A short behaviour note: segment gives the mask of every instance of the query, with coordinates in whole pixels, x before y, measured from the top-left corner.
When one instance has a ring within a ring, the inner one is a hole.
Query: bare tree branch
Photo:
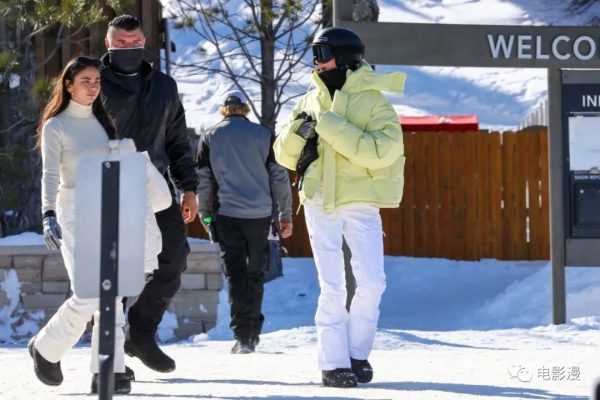
[[[260,74],[256,65],[253,60],[254,58],[249,52],[247,48],[244,44],[242,39],[239,37],[237,28],[235,26],[229,19],[226,15],[225,11],[223,7],[223,3],[219,0],[218,0],[226,22],[226,24],[232,31],[236,39],[237,43],[239,43],[241,49],[244,55],[249,62],[252,69],[256,75]]]
[[[226,78],[249,99],[249,105],[254,115],[267,124],[273,124],[272,118],[276,118],[283,106],[300,95],[285,96],[290,84],[296,82],[295,75],[302,68],[313,68],[305,59],[310,48],[310,39],[320,27],[309,25],[322,0],[303,0],[302,8],[296,9],[294,4],[288,4],[286,0],[275,0],[271,3],[254,0],[242,0],[249,15],[244,15],[236,9],[228,7],[228,2],[221,0],[177,0],[177,13],[179,17],[184,18],[185,26],[198,35],[201,41],[210,44],[213,50],[209,56],[196,58],[192,61],[173,63],[181,69],[179,75],[189,77],[200,75],[216,74]],[[248,96],[248,83],[257,84],[262,87],[262,96],[268,96],[261,100],[261,113],[257,103]],[[261,55],[266,45],[274,66],[268,68],[269,72],[262,71],[265,60]],[[260,45],[263,50],[257,53],[252,47]],[[246,67],[240,71],[236,64],[242,64]],[[192,16],[196,17],[193,23],[189,23]],[[266,10],[265,4],[273,8]]]

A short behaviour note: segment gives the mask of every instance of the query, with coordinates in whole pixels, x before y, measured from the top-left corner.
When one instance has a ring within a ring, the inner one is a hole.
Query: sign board
[[[119,190],[118,219],[118,249],[113,250],[118,256],[118,296],[137,296],[144,288],[144,250],[146,202],[146,161],[143,153],[124,153],[110,161],[119,161],[119,188],[112,188]],[[109,158],[105,156],[89,156],[82,159],[79,165],[75,193],[75,236],[73,283],[74,291],[80,298],[100,298],[101,243],[102,197],[102,166]]]
[[[434,66],[508,67],[519,68],[583,68],[600,67],[600,27],[476,25],[385,22],[381,23],[365,22],[358,23],[352,21],[352,1],[335,1],[334,16],[335,26],[349,28],[358,34],[365,43],[367,61],[376,64]]]

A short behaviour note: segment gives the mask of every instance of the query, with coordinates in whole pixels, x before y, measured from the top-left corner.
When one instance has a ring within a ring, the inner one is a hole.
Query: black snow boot
[[[332,370],[326,370],[322,371],[322,382],[324,386],[334,387],[341,388],[348,388],[357,386],[357,380],[356,376],[351,369],[347,368],[339,368]]]
[[[235,343],[231,350],[231,354],[247,354],[255,352],[255,346],[257,342],[252,338],[247,338],[238,338]]]
[[[34,344],[35,340],[35,336],[28,342],[28,351],[33,360],[35,373],[38,379],[46,385],[57,386],[63,382],[63,377],[60,362],[54,363],[48,361],[36,350]]]
[[[131,381],[127,375],[127,372],[123,373],[114,373],[114,394],[129,394],[131,391]],[[91,394],[98,394],[98,384],[99,374],[93,374],[91,386]]]
[[[352,370],[356,376],[359,383],[366,383],[370,382],[373,378],[373,371],[372,367],[368,361],[369,360],[359,360],[351,358],[351,366]]]
[[[168,356],[161,350],[156,342],[154,335],[132,335],[128,333],[125,343],[125,353],[130,356],[139,358],[147,367],[158,372],[168,373],[174,371],[176,367],[174,360]]]

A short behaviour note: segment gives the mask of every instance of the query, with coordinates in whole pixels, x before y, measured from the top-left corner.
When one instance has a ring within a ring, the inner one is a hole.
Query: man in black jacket
[[[175,362],[158,347],[155,337],[157,328],[171,300],[178,290],[181,282],[181,274],[186,268],[186,260],[189,252],[184,225],[194,220],[198,209],[196,197],[197,180],[191,148],[187,136],[184,110],[179,98],[176,82],[170,77],[155,69],[143,59],[145,40],[138,18],[128,15],[122,15],[112,20],[109,25],[105,41],[108,51],[102,58],[102,102],[113,119],[120,137],[133,139],[139,151],[148,151],[153,164],[166,177],[174,197],[175,193],[173,184],[183,192],[180,209],[176,201],[167,209],[155,215],[162,234],[163,248],[158,257],[159,266],[128,314],[129,329],[125,345],[125,353],[139,358],[147,367],[160,372],[169,372],[175,370]]]

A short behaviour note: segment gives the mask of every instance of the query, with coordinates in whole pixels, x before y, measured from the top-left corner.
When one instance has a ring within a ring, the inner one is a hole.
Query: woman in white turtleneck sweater
[[[77,57],[69,62],[63,71],[40,121],[38,144],[41,150],[43,163],[42,182],[42,203],[44,239],[49,249],[60,249],[68,275],[72,278],[74,269],[87,267],[75,265],[73,255],[74,241],[74,191],[77,168],[80,158],[90,155],[107,154],[109,150],[108,140],[117,139],[115,129],[99,98],[100,88],[99,60],[86,57]],[[28,348],[33,359],[36,376],[45,384],[56,386],[61,384],[63,379],[60,363],[61,358],[79,340],[92,316],[95,320],[92,342],[92,392],[98,392],[98,350],[99,299],[82,299],[73,294],[30,342]],[[149,179],[149,202],[146,221],[146,251],[147,267],[156,268],[158,263],[156,258],[161,249],[161,239],[154,213],[170,206],[171,198],[167,184],[148,160],[147,167]],[[116,304],[115,355],[114,360],[115,382],[115,393],[129,393],[131,389],[132,371],[127,372],[124,363],[124,316],[119,297]],[[121,148],[129,150],[136,147],[129,141],[122,141]]]

